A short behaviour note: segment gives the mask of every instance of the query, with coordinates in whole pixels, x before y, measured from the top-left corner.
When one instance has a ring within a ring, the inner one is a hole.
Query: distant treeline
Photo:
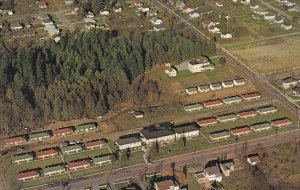
[[[199,54],[215,54],[215,46],[206,42],[201,42],[194,36],[174,30],[168,30],[157,33],[132,33],[128,36],[120,36],[115,32],[96,31],[83,33],[79,32],[69,33],[64,36],[59,43],[47,41],[42,45],[30,45],[13,48],[5,44],[0,38],[0,130],[5,132],[16,131],[25,127],[35,129],[54,120],[67,120],[85,117],[94,117],[105,113],[116,101],[120,100],[126,90],[136,77],[157,64],[167,62],[178,62],[184,59],[201,56]],[[143,98],[147,93],[147,88],[137,87],[137,91]],[[156,88],[157,84],[152,81],[144,84],[149,84],[151,88]]]

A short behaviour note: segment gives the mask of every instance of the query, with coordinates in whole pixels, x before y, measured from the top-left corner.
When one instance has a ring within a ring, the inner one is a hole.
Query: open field
[[[300,44],[298,40],[288,38],[274,39],[261,42],[252,43],[248,45],[235,47],[232,47],[228,50],[232,53],[247,64],[247,66],[259,74],[264,75],[270,74],[276,72],[290,71],[296,68],[300,67],[299,62],[300,64],[300,56],[298,52],[300,52]],[[298,38],[300,37],[298,34]]]

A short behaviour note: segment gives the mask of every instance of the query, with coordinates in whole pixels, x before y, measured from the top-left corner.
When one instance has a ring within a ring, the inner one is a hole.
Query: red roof
[[[105,140],[101,139],[100,140],[96,140],[87,142],[85,143],[85,147],[88,148],[100,145],[106,144]]]
[[[24,137],[11,137],[13,138],[9,138],[4,141],[8,144],[9,143],[14,143],[19,142],[26,141],[26,138]]]
[[[238,134],[251,132],[251,129],[247,127],[243,127],[241,128],[231,129],[231,133],[234,134]]]
[[[250,99],[257,98],[261,97],[261,94],[257,92],[252,92],[254,93],[250,93],[242,95],[243,98],[246,99]]]
[[[290,119],[286,118],[282,119],[280,119],[272,122],[272,125],[277,126],[281,126],[288,125],[292,124],[292,121]]]
[[[45,7],[46,6],[46,2],[42,0],[40,1],[39,2],[39,6],[41,7]]]
[[[90,160],[86,159],[86,160],[75,161],[68,164],[69,169],[70,168],[74,168],[86,165],[90,165]]]
[[[47,150],[43,150],[36,153],[36,155],[38,158],[44,156],[56,154],[54,155],[58,155],[58,151],[54,149],[49,149]]]
[[[261,160],[259,155],[255,155],[251,156],[248,156],[248,158],[249,158],[251,162],[260,162]]]
[[[66,127],[62,128],[56,129],[52,131],[53,133],[53,135],[60,135],[66,133],[64,134],[68,133],[72,133],[73,131],[72,127]]]
[[[36,171],[27,171],[25,172],[24,172],[16,174],[17,179],[21,179],[29,177],[37,176],[41,175]]]
[[[238,116],[242,117],[253,116],[257,115],[257,112],[254,110],[249,110],[247,111],[243,111],[238,113]]]
[[[164,180],[166,181],[161,181],[156,183],[159,190],[165,190],[170,189],[171,186],[175,186],[174,182],[172,181],[174,180]]]
[[[197,123],[201,126],[209,125],[217,123],[217,119],[213,117],[212,118],[202,119],[197,121]]]
[[[204,106],[209,107],[221,105],[223,105],[223,102],[220,100],[212,100],[214,101],[210,101],[204,102]]]

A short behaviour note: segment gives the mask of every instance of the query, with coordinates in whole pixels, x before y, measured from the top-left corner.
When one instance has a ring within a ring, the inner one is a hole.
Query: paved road
[[[128,179],[131,177],[139,178],[146,173],[149,174],[160,173],[164,173],[171,168],[171,163],[174,162],[176,169],[181,170],[186,165],[194,163],[202,164],[207,162],[208,160],[215,159],[223,154],[227,154],[229,158],[236,158],[237,154],[241,153],[242,154],[248,150],[253,150],[259,148],[272,146],[278,143],[285,143],[300,137],[300,129],[295,130],[287,132],[282,134],[274,135],[257,139],[250,140],[245,142],[239,142],[234,144],[213,148],[207,150],[190,153],[173,157],[170,157],[155,161],[151,165],[141,164],[127,168],[122,169],[118,169],[111,172],[105,172],[87,179],[85,179],[78,181],[71,181],[66,189],[73,190],[81,190],[88,186],[93,185],[105,184],[109,182],[111,184],[116,181],[120,181]],[[36,189],[45,190],[61,190],[61,185],[56,187],[42,187]]]

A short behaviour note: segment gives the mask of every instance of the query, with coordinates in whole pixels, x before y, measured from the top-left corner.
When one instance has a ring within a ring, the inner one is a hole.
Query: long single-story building
[[[210,138],[213,140],[219,140],[226,139],[230,137],[230,133],[226,130],[224,131],[217,132],[211,133],[210,134]]]
[[[66,169],[64,165],[63,164],[59,164],[61,165],[49,166],[44,168],[43,171],[43,172],[45,176],[49,176],[61,174],[66,172]]]
[[[98,129],[97,128],[97,127],[96,123],[86,123],[88,124],[83,124],[75,126],[75,131],[74,131],[75,133],[86,132],[94,130]]]
[[[53,130],[52,132],[53,136],[64,136],[70,134],[72,134],[74,131],[74,127],[72,126],[68,126],[70,127],[65,127]]]
[[[69,170],[72,171],[76,171],[81,169],[85,169],[91,166],[91,164],[90,159],[82,159],[84,160],[79,160],[70,162],[68,165]]]
[[[231,104],[238,103],[242,101],[242,98],[239,96],[233,96],[231,97],[223,98],[222,101],[226,104]]]
[[[245,83],[245,79],[243,78],[237,78],[239,79],[234,79],[233,82],[235,86],[238,86],[246,84]]]
[[[251,133],[251,129],[248,127],[241,127],[237,128],[233,128],[230,130],[231,134],[239,136],[242,135],[246,135]]]
[[[202,104],[207,108],[218,107],[223,106],[223,102],[220,100],[213,100],[211,101],[207,101]]]
[[[142,142],[140,138],[136,137],[130,137],[126,138],[122,138],[117,140],[116,142],[116,146],[117,146],[119,150],[123,151],[124,150],[130,149],[131,150],[140,149],[142,146]]]
[[[234,86],[234,84],[232,80],[227,80],[229,81],[223,81],[222,83],[222,87],[225,88],[229,88]]]
[[[263,115],[271,113],[277,112],[277,108],[274,106],[268,106],[266,107],[258,108],[257,111],[259,114]]]
[[[251,127],[250,127],[253,131],[258,132],[265,130],[268,130],[272,128],[272,127],[271,123],[267,122],[263,122],[265,123],[260,123],[251,125]]]
[[[243,111],[238,113],[238,115],[237,113],[238,117],[245,119],[250,117],[254,117],[258,115],[257,111],[253,110],[246,110],[248,111]]]
[[[200,127],[204,127],[213,125],[217,124],[218,121],[217,120],[215,117],[210,117],[212,118],[208,118],[202,119],[197,121],[197,123]]]
[[[257,99],[261,98],[261,94],[257,92],[251,92],[253,93],[244,94],[243,93],[242,98],[247,101],[257,100]]]
[[[191,138],[197,136],[199,136],[200,132],[199,129],[198,125],[197,127],[194,123],[186,123],[184,124],[179,125],[172,127],[172,128],[175,133],[175,136],[177,140],[184,137],[187,138]]]
[[[96,165],[97,165],[101,166],[106,164],[110,164],[112,163],[111,156],[109,155],[105,155],[107,156],[97,156],[92,159],[93,160],[93,164]]]
[[[24,153],[26,154],[21,154],[13,156],[12,158],[12,162],[13,164],[17,164],[31,161],[34,159],[33,155],[30,153]]]
[[[225,114],[227,115],[218,116],[218,121],[223,122],[233,121],[238,120],[238,116],[237,118],[236,114],[232,114],[234,113],[230,114]]]
[[[165,143],[174,142],[175,140],[175,133],[170,129],[166,127],[147,127],[140,131],[142,141],[148,145],[152,144],[153,143]]]
[[[219,83],[213,83],[209,85],[210,89],[213,90],[218,90],[222,88],[222,84],[218,82]]]
[[[194,94],[198,93],[198,91],[197,87],[188,87],[190,88],[186,88],[186,90],[185,90],[187,94],[191,95]]]
[[[291,125],[293,123],[291,119],[287,118],[280,118],[282,119],[278,119],[271,122],[272,126],[277,127],[282,127]]]
[[[42,150],[36,153],[36,157],[39,159],[43,159],[56,156],[60,154],[59,153],[58,150],[52,148],[50,149]]]
[[[195,104],[184,105],[184,110],[188,112],[197,111],[199,111],[203,109],[203,105],[199,103],[195,103]]]
[[[102,148],[106,147],[106,141],[103,139],[97,139],[99,140],[95,140],[87,142],[84,144],[85,149],[90,150],[96,149],[98,148]]]
[[[206,92],[210,91],[210,89],[209,85],[202,85],[198,86],[198,91],[201,92]]]
[[[68,154],[66,155],[73,153],[77,153],[83,150],[83,148],[81,144],[72,144],[74,145],[70,145],[63,147],[61,147],[61,153],[64,154]]]
[[[33,180],[39,177],[40,177],[40,172],[37,170],[32,170],[30,171],[23,171],[17,174],[16,175],[17,180],[20,181],[24,182],[29,180]]]
[[[38,141],[48,138],[52,137],[51,136],[49,132],[50,131],[43,131],[45,132],[41,132],[30,134],[29,133],[29,137],[28,140],[31,141],[35,141],[40,140]]]
[[[27,141],[27,140],[25,136],[20,136],[16,137],[13,137],[6,139],[5,140],[6,145],[18,145],[23,143]]]

